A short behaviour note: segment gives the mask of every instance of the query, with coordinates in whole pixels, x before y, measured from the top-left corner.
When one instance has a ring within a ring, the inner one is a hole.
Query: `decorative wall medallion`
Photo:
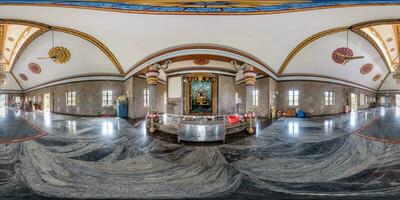
[[[61,64],[68,62],[71,57],[71,53],[70,52],[67,48],[59,46],[55,47],[53,47],[53,48],[49,50],[48,55],[51,60],[56,63]]]
[[[21,73],[20,75],[19,73],[19,76],[22,80],[27,81],[28,79],[28,78],[25,74]]]
[[[373,81],[377,81],[381,78],[381,74],[378,74],[373,77]]]
[[[195,63],[193,64],[200,65],[206,65],[211,61],[204,59],[198,59],[200,60],[196,60],[192,61]]]
[[[395,48],[391,48],[390,50],[391,52],[395,51]]]
[[[345,61],[345,57],[353,57],[353,53],[351,49],[350,48],[342,47],[333,51],[332,56],[333,61],[339,64],[343,64]]]
[[[41,68],[38,64],[34,63],[30,63],[29,62],[28,67],[32,73],[33,72],[35,74],[40,74],[41,72]]]
[[[8,37],[7,39],[11,42],[13,42],[15,39],[12,37]]]
[[[392,39],[394,38],[390,37],[386,39],[386,42],[390,42],[394,40]]]
[[[360,68],[360,73],[362,74],[366,74],[370,72],[371,70],[372,72],[373,66],[371,63],[368,63],[364,65]]]

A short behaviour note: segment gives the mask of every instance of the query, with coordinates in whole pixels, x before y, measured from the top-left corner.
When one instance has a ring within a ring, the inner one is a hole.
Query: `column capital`
[[[244,81],[246,85],[255,85],[257,74],[254,69],[255,68],[249,65],[247,65],[244,69],[243,76],[244,74]]]
[[[146,80],[148,85],[156,85],[158,80],[159,72],[159,68],[157,66],[153,65],[151,65],[146,73],[146,75],[145,73],[147,79]]]

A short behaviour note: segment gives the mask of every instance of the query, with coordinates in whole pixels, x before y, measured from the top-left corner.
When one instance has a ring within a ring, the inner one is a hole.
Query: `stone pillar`
[[[159,73],[159,69],[155,66],[150,66],[149,69],[146,74],[148,87],[149,95],[149,112],[155,112],[157,103],[156,100],[156,89],[158,78]]]
[[[247,66],[244,70],[243,74],[244,74],[245,79],[244,79],[246,87],[246,112],[253,111],[254,111],[253,106],[253,96],[254,86],[256,81],[256,77],[257,75],[255,72],[253,67],[251,66]]]

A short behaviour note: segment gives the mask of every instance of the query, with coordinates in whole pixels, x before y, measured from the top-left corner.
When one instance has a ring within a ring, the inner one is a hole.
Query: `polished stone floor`
[[[136,128],[124,120],[111,118],[85,118],[38,112],[30,113],[21,113],[17,118],[22,117],[49,134],[36,139],[13,144],[0,144],[0,199],[188,199],[341,199],[400,199],[400,145],[373,139],[379,136],[387,141],[398,139],[400,132],[395,123],[400,119],[400,111],[395,108],[376,108],[350,114],[306,119],[281,118],[256,134],[227,144],[210,146],[195,146],[171,143],[145,135],[143,128]],[[379,122],[383,128],[387,122],[393,124],[381,135],[374,131],[366,131]]]
[[[36,138],[41,136],[45,134],[45,133],[33,127],[25,120],[20,116],[22,112],[12,109],[7,109],[4,107],[0,107],[0,143],[19,142]]]

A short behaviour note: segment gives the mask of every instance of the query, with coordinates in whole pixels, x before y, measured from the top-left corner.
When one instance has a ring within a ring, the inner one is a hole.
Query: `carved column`
[[[153,65],[149,67],[149,69],[146,74],[147,81],[149,94],[149,112],[153,112],[156,111],[156,89],[157,84],[158,80],[159,70],[157,66]]]
[[[256,77],[257,75],[252,66],[246,66],[243,73],[244,75],[244,79],[246,87],[246,112],[253,111],[254,111],[253,106],[253,96],[254,86],[256,81]]]

